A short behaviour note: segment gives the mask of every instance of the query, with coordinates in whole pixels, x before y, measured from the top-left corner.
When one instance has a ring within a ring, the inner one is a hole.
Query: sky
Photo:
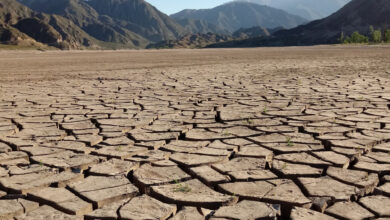
[[[199,9],[212,8],[227,2],[229,2],[232,0],[145,0],[154,6],[161,11],[169,15],[180,11],[184,9]]]

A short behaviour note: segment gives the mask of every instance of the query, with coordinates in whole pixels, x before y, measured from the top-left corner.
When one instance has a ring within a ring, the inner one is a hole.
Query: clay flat
[[[317,46],[310,47],[235,49],[107,51],[0,51],[0,219],[250,219],[344,219],[389,218],[390,190],[390,46]]]

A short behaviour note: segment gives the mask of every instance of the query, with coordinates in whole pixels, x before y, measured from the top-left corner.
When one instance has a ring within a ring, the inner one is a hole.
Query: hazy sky
[[[230,0],[145,0],[150,3],[161,11],[169,15],[180,11],[184,9],[194,9],[211,8],[222,4],[228,2],[232,1]]]

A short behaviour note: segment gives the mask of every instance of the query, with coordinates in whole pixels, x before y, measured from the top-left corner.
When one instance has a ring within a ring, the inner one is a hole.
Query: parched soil
[[[0,219],[286,219],[367,219],[390,218],[390,47],[361,47],[320,46],[314,47],[239,49],[122,51],[0,51]]]

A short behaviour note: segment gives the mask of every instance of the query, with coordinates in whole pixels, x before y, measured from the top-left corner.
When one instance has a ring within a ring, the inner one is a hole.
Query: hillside
[[[72,48],[95,47],[97,42],[96,40],[87,34],[70,21],[60,16],[50,15],[42,13],[38,13],[23,5],[14,0],[2,0],[0,6],[0,41],[4,43],[20,45],[31,45],[44,46],[40,43],[61,48]]]
[[[98,12],[97,13],[104,16],[108,16],[120,22],[121,26],[151,41],[155,42],[165,40],[174,39],[185,33],[184,28],[168,16],[164,14],[143,0],[90,0],[85,2]]]
[[[99,15],[92,7],[82,0],[18,0],[35,11],[51,14],[60,15],[70,20],[91,36],[101,41],[121,44],[127,47],[141,47],[147,44],[147,40],[141,36],[121,26],[119,22],[109,17]]]
[[[390,28],[390,0],[353,0],[337,12],[326,18],[319,20],[288,30],[282,30],[275,33],[272,37],[266,38],[259,38],[212,45],[210,47],[224,47],[269,46],[311,45],[320,44],[331,44],[339,42],[339,38],[342,32],[346,35],[350,35],[352,32],[357,31],[364,34],[368,34],[370,24],[375,28]]]
[[[226,30],[216,26],[215,24],[210,23],[205,20],[201,20],[186,18],[182,18],[184,19],[176,19],[176,22],[183,26],[186,31],[190,33],[199,33],[203,34],[210,33],[228,34],[230,33]]]
[[[270,36],[277,31],[284,29],[280,27],[274,28],[269,28],[269,29],[258,26],[257,27],[247,28],[241,28],[233,33],[232,35],[234,38],[245,39],[257,37],[266,37]]]
[[[225,30],[230,33],[232,33],[241,28],[250,28],[256,26],[261,26],[267,28],[273,28],[277,27],[290,28],[295,27],[306,22],[305,19],[298,16],[289,14],[281,10],[256,4],[243,2],[231,2],[211,9],[191,10],[184,10],[170,16],[176,20],[185,19],[204,20],[209,23],[214,25],[221,30]]]
[[[248,2],[255,3],[281,9],[291,14],[298,15],[310,21],[324,18],[328,16],[337,11],[351,0],[235,0],[242,2]]]
[[[163,41],[158,43],[148,45],[148,49],[154,48],[158,49],[175,48],[203,48],[211,44],[234,40],[231,36],[227,35],[226,35],[211,33],[202,34],[198,33],[199,34],[188,34],[176,40]]]

